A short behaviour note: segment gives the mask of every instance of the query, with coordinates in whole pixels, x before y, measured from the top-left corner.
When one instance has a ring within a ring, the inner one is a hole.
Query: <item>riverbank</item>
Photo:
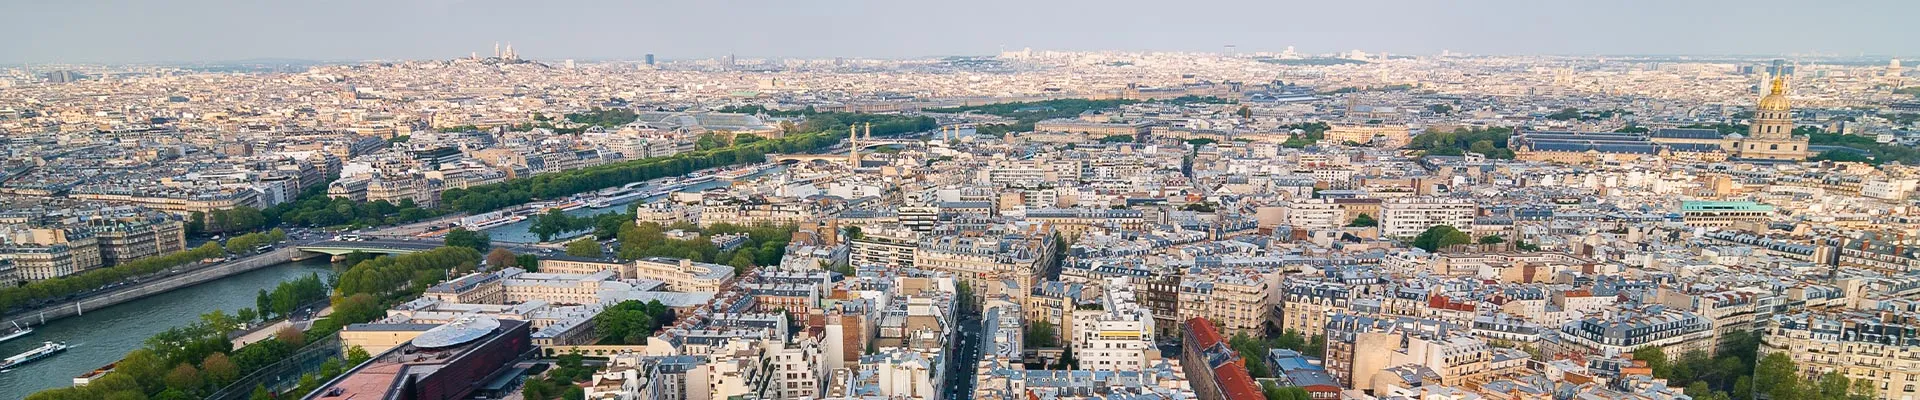
[[[32,326],[46,324],[60,319],[83,314],[89,310],[103,308],[223,278],[268,266],[290,262],[302,256],[301,252],[289,244],[271,251],[234,260],[205,266],[178,274],[118,287],[107,293],[98,293],[84,298],[9,315],[0,320],[0,326]]]
[[[256,294],[262,289],[270,291],[282,282],[318,273],[324,278],[334,272],[324,257],[306,261],[274,264],[117,305],[88,309],[84,315],[49,321],[46,325],[35,327],[35,332],[25,337],[0,344],[0,353],[10,355],[25,351],[45,341],[63,341],[74,347],[65,352],[0,374],[0,399],[19,399],[45,389],[70,386],[73,378],[125,357],[128,352],[142,347],[147,339],[162,331],[198,321],[200,315],[216,310],[224,310],[230,315],[242,308],[254,307]]]

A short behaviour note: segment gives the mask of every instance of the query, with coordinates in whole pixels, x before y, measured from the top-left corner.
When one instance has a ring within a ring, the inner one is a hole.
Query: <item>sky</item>
[[[816,1],[706,0],[0,0],[0,63],[90,63],[203,62],[260,59],[351,60],[441,59],[491,53],[495,42],[511,42],[524,59],[634,60],[651,53],[663,59],[713,58],[733,53],[741,58],[906,58],[955,55],[992,55],[1004,50],[1220,51],[1229,43],[1241,52],[1280,51],[1291,45],[1301,52],[1328,53],[1358,49],[1371,53],[1434,54],[1444,50],[1476,54],[1624,55],[1628,54],[1877,55],[1920,57],[1920,0],[1775,0],[1317,0],[1157,0],[874,0]]]

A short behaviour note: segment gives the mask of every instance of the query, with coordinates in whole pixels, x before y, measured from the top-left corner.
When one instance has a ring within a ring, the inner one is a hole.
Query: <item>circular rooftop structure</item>
[[[432,349],[451,347],[465,344],[485,336],[501,326],[500,322],[494,318],[482,316],[470,316],[457,319],[453,321],[428,330],[413,339],[412,343],[415,347]]]

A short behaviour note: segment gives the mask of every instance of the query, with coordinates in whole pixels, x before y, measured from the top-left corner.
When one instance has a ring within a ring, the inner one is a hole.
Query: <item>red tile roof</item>
[[[1215,329],[1209,320],[1202,318],[1194,318],[1187,321],[1188,328],[1192,331],[1196,342],[1188,345],[1195,345],[1202,349],[1221,343],[1223,339]]]
[[[1238,362],[1224,364],[1214,370],[1215,379],[1227,399],[1263,399],[1264,395],[1243,364]]]
[[[1213,378],[1227,399],[1260,399],[1264,398],[1259,386],[1250,375],[1243,360],[1236,359],[1231,362],[1224,363],[1212,369]],[[1193,343],[1186,344],[1201,349],[1211,348],[1216,345],[1225,345],[1221,336],[1210,321],[1202,318],[1193,318],[1186,322],[1186,328],[1193,336]]]

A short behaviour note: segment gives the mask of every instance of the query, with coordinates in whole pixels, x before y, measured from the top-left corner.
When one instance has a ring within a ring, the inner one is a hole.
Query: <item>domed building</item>
[[[1792,131],[1795,126],[1791,110],[1791,102],[1785,94],[1785,76],[1776,76],[1772,81],[1769,93],[1760,99],[1748,135],[1735,141],[1734,152],[1739,159],[1762,160],[1802,161],[1808,157],[1808,138],[1793,136]]]

